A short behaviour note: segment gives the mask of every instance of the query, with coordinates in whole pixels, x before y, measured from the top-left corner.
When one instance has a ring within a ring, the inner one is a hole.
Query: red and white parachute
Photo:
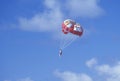
[[[83,32],[83,29],[81,25],[73,20],[69,19],[67,19],[63,21],[62,24],[62,28],[61,26],[62,30],[62,34],[61,38],[62,36],[61,40],[60,49],[63,49],[70,45],[73,41],[82,36]]]
[[[65,20],[62,24],[62,32],[65,34],[71,33],[75,35],[81,36],[83,34],[83,30],[81,25],[78,23],[77,23],[74,21],[70,19]]]

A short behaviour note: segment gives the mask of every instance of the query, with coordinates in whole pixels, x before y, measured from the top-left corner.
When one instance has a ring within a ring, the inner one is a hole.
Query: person
[[[59,56],[63,55],[62,54],[62,49],[60,49],[59,52]]]

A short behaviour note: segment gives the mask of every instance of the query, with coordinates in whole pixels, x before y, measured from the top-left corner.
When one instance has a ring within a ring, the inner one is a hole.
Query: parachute
[[[71,33],[76,35],[81,36],[83,32],[83,30],[80,24],[75,22],[75,21],[69,19],[65,20],[62,24],[62,32],[65,34]]]
[[[81,25],[73,20],[69,19],[64,20],[62,23],[62,25],[61,30],[62,28],[61,35],[61,39],[60,43],[61,41],[60,45],[60,49],[62,49],[62,50],[68,46],[74,41],[78,38],[82,36],[83,32],[83,29]]]

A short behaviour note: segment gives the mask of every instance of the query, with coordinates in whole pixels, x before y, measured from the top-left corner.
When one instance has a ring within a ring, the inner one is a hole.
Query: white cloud
[[[86,62],[86,65],[90,68],[91,68],[95,65],[97,64],[97,60],[94,58],[90,59],[90,60]]]
[[[97,81],[95,80],[100,81],[120,81],[120,64],[119,60],[115,65],[104,64],[100,65],[99,63],[96,63],[96,59],[94,58],[90,59],[90,60],[86,62],[88,66],[90,66],[91,69],[92,67],[92,72],[89,74],[91,75],[89,75],[85,73],[77,73],[69,71],[59,72],[61,71],[56,70],[54,73],[56,77],[57,77],[62,81]],[[28,77],[26,78],[15,80],[18,81],[35,81]],[[12,81],[10,80],[3,80],[6,81]],[[91,73],[95,72],[94,75]],[[99,77],[101,78],[98,78]]]
[[[3,80],[6,81],[12,81],[10,80]]]
[[[63,15],[60,10],[58,2],[55,1],[57,0],[50,0],[52,1],[45,0],[45,4],[48,9],[46,9],[43,13],[39,13],[35,14],[32,18],[28,19],[29,18],[23,18],[23,17],[19,19],[19,24],[21,29],[25,30],[40,31],[52,31],[56,30],[59,26],[60,28],[60,25],[62,21]]]
[[[92,68],[92,71],[96,71],[96,75],[100,76],[103,80],[108,81],[120,81],[120,63],[118,60],[117,64],[113,65],[105,64],[101,64],[103,65],[98,64],[95,58],[92,59],[86,62],[86,65],[91,68]]]
[[[48,1],[50,0],[44,0],[44,4],[46,8],[44,8],[44,12],[42,13],[36,13],[33,17],[29,18],[31,19],[24,17],[19,18],[19,27],[24,30],[39,31],[56,31],[60,26],[61,28],[61,25],[62,21],[67,17],[65,16],[74,18],[81,17],[88,17],[86,18],[92,17],[90,18],[96,17],[100,15],[101,15],[102,11],[103,11],[101,7],[98,4],[98,0],[72,0],[68,1],[70,0],[65,0],[61,2],[58,0],[54,0]]]
[[[27,78],[24,78],[16,80],[17,81],[35,81],[33,80],[29,77],[25,77]],[[3,80],[6,81],[13,81],[11,80]]]
[[[111,66],[107,64],[102,65],[98,65],[97,64],[96,69],[101,75],[105,76],[106,74],[107,78],[106,76],[106,81],[120,81],[120,64],[119,63],[115,64],[117,65]]]
[[[34,81],[30,78],[29,77],[25,78],[17,80],[18,81]]]
[[[86,74],[82,73],[81,74],[79,73],[75,73],[68,71],[62,72],[56,71],[55,73],[57,77],[58,77],[63,81],[93,81],[91,77]]]
[[[71,1],[68,0],[67,1],[66,5],[68,10],[69,10],[70,14],[70,15],[78,17],[90,17],[91,18],[99,16],[103,13],[103,10],[98,4],[100,0],[69,0]]]

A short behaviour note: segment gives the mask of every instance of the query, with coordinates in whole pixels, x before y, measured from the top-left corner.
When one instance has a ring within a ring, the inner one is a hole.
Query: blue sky
[[[108,0],[110,1],[104,0],[10,0],[1,0],[0,3],[0,61],[0,81],[97,81],[120,81],[120,54],[120,31],[119,33],[120,27],[120,9],[119,0]],[[63,50],[63,56],[60,58],[58,55],[60,40],[61,37],[59,33],[61,24],[64,20],[69,18],[72,19],[79,23],[83,26],[84,30],[83,36],[79,38],[70,45]]]

